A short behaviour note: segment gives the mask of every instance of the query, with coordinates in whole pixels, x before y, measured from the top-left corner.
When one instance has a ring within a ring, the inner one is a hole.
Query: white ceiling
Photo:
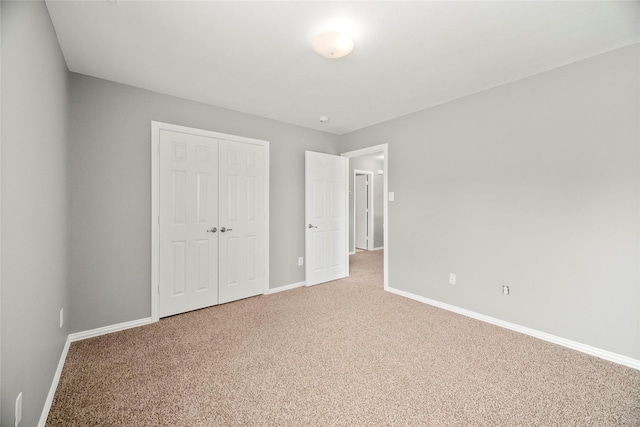
[[[340,135],[361,128],[640,41],[640,1],[583,2],[579,1],[494,1],[410,1],[360,2],[270,1],[67,1],[47,0],[47,4],[67,65],[71,71]],[[354,35],[355,47],[351,55],[337,60],[325,59],[310,49],[313,35],[323,31],[345,28]],[[322,114],[331,119],[324,125],[318,121]]]

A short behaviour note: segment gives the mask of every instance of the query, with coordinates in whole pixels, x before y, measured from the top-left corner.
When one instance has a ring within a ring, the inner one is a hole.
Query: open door
[[[346,185],[348,177],[348,158],[329,154],[305,151],[305,222],[306,237],[305,241],[306,273],[306,285],[309,286],[346,277],[348,273],[347,231],[348,203],[348,197],[346,193]]]

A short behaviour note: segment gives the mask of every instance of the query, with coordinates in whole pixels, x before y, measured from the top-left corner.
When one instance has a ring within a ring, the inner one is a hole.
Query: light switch
[[[394,192],[389,192],[388,195],[388,200],[390,201],[394,201],[395,197]]]

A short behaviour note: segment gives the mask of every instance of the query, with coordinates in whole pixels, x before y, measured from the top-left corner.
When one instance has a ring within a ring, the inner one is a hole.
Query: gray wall
[[[372,155],[354,157],[349,159],[350,172],[349,173],[349,187],[350,191],[349,202],[349,247],[351,252],[355,252],[355,246],[353,230],[354,230],[354,205],[355,195],[353,191],[354,187],[353,176],[354,169],[363,170],[373,172],[374,194],[374,248],[380,248],[384,246],[383,224],[384,216],[383,203],[384,175],[378,175],[378,170],[384,170],[384,160],[378,158],[378,154]]]
[[[297,267],[297,257],[304,255],[304,151],[342,152],[389,142],[390,188],[397,196],[390,206],[390,286],[635,358],[640,358],[639,216],[640,212],[639,118],[640,112],[640,45],[628,47],[340,137],[70,73],[67,72],[46,8],[42,2],[2,2],[0,6],[2,47],[1,82],[2,197],[1,312],[1,425],[12,425],[15,397],[23,391],[23,426],[37,424],[67,334],[150,316],[150,120],[156,120],[271,141],[271,287],[303,281],[304,267]],[[68,314],[64,329],[57,328],[60,307]],[[513,295],[501,296],[501,284],[510,284]],[[458,274],[458,285],[447,285],[449,272]]]
[[[68,327],[59,328],[59,312],[62,307],[68,315],[68,211],[67,207],[68,73],[45,5],[41,2],[10,2],[2,1],[2,45],[1,96],[2,108],[2,161],[1,165],[2,201],[2,287],[1,292],[2,336],[2,413],[1,426],[13,425],[15,399],[19,392],[23,392],[23,426],[36,426],[68,334]]]
[[[297,265],[298,256],[304,256],[304,150],[334,153],[337,137],[332,135],[253,116],[72,73],[71,78],[71,142],[70,159],[71,205],[71,330],[76,332],[138,319],[150,316],[151,226],[151,132],[150,127],[153,120],[270,141],[270,287],[276,287],[304,281],[304,268]]]
[[[389,286],[637,359],[640,355],[639,218],[639,187],[640,45],[636,44],[343,136],[340,148],[342,152],[389,142],[389,191],[395,191],[395,201],[389,203]],[[457,273],[458,285],[448,285],[448,273]],[[511,296],[500,294],[503,283],[511,286]]]

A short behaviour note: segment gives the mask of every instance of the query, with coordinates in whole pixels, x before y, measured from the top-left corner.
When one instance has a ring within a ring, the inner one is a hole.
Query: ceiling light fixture
[[[340,32],[325,32],[316,36],[313,41],[312,47],[316,52],[326,58],[333,59],[341,58],[349,54],[353,50],[354,44],[353,39],[347,35]]]

